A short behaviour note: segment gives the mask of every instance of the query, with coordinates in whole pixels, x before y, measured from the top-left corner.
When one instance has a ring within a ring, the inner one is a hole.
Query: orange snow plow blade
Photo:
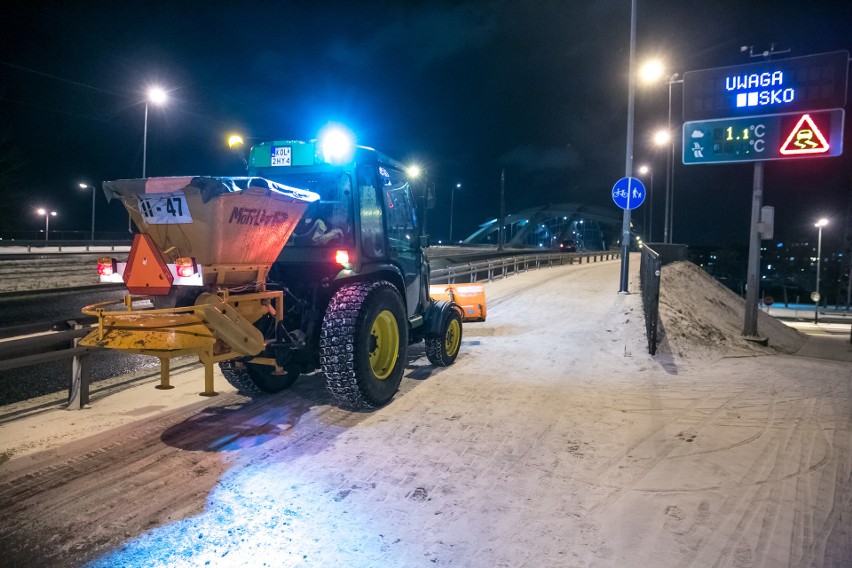
[[[436,300],[454,301],[463,311],[463,321],[470,322],[485,322],[487,313],[486,300],[484,286],[477,284],[440,284],[438,285],[430,285],[430,296]]]

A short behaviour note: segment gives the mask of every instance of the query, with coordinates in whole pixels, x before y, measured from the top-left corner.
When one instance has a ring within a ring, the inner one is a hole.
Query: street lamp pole
[[[819,324],[818,311],[820,299],[819,288],[820,290],[820,278],[821,254],[822,228],[828,224],[828,220],[823,218],[818,221],[814,226],[818,228],[818,242],[817,255],[816,278],[816,286],[814,295],[815,311],[814,323]]]
[[[646,165],[642,165],[639,169],[640,174],[644,175],[648,174],[650,178],[650,184],[648,193],[649,201],[649,206],[646,212],[648,214],[649,220],[645,237],[646,242],[653,242],[653,192],[654,180],[653,169]]]
[[[671,137],[669,141],[670,147],[667,156],[666,181],[666,190],[664,230],[663,243],[672,243],[673,207],[673,195],[675,148],[675,141],[676,137],[672,135],[672,85],[676,83],[683,83],[683,79],[677,79],[679,73],[675,73],[667,79],[668,91],[668,131]]]
[[[142,178],[146,177],[147,148],[147,142],[148,120],[148,100],[145,101],[144,118],[143,141],[143,157],[142,174]]]
[[[58,215],[56,211],[48,211],[43,208],[37,210],[37,214],[45,216],[45,241],[49,241],[49,217]]]
[[[145,101],[143,140],[143,155],[142,178],[146,178],[147,154],[147,141],[148,125],[149,103],[153,103],[157,105],[161,105],[165,102],[167,97],[166,93],[162,88],[156,87],[151,87],[148,92]]]
[[[631,17],[629,63],[628,96],[628,113],[626,143],[625,177],[631,177],[633,170],[634,101],[635,97],[635,55],[636,33],[636,16],[637,0],[631,0]],[[620,270],[619,294],[629,294],[629,257],[631,210],[625,206],[622,222],[622,256]]]
[[[461,188],[461,183],[457,183],[454,188],[451,186],[451,211],[449,233],[449,240],[451,245],[453,242],[453,228],[454,206],[454,200],[455,190]]]
[[[90,240],[94,242],[95,228],[95,221],[96,199],[96,187],[83,183],[79,183],[79,187],[82,189],[92,189],[92,204],[91,227],[91,233]]]

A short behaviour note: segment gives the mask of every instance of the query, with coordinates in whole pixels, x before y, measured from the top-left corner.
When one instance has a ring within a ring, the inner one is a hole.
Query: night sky
[[[243,175],[242,161],[227,149],[226,134],[240,132],[252,142],[276,139],[311,139],[329,121],[347,125],[363,143],[405,162],[418,161],[438,185],[438,210],[429,220],[436,238],[447,237],[450,186],[463,184],[455,203],[455,235],[466,234],[498,214],[500,169],[506,167],[508,211],[550,203],[579,202],[616,208],[609,195],[613,182],[624,176],[630,1],[593,1],[325,2],[45,2],[35,0],[4,8],[0,29],[0,232],[37,230],[44,225],[33,209],[43,205],[60,211],[50,229],[89,231],[91,195],[76,184],[141,176],[144,98],[148,86],[158,84],[170,91],[167,105],[149,109],[148,175]],[[637,63],[656,55],[667,60],[670,73],[755,62],[740,47],[791,49],[783,58],[852,48],[852,6],[849,2],[638,1]],[[782,239],[813,239],[813,222],[822,215],[833,219],[823,246],[838,246],[852,197],[852,146],[847,119],[844,157],[766,163],[764,204],[776,206],[776,236]],[[693,245],[747,244],[753,164],[683,166],[677,148],[673,240]],[[661,85],[636,87],[635,164],[654,165],[654,241],[662,238],[666,154],[651,146],[651,133],[666,123],[668,89]],[[122,209],[98,195],[97,231],[120,231],[127,223]],[[675,125],[681,122],[682,85],[672,85]],[[647,214],[640,208],[633,216],[640,221]]]

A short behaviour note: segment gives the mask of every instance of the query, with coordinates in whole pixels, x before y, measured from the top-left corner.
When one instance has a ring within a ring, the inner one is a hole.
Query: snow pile
[[[714,279],[698,266],[689,262],[677,262],[662,267],[660,297],[661,349],[683,358],[716,358],[726,356],[737,356],[796,352],[804,343],[807,337],[763,312],[758,311],[758,336],[768,339],[768,346],[742,338],[745,304],[744,300]]]

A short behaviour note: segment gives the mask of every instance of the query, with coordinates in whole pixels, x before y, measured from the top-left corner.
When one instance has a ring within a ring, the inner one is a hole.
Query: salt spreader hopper
[[[170,177],[111,181],[103,184],[108,197],[119,197],[141,233],[135,235],[126,264],[107,257],[99,261],[98,270],[102,282],[124,283],[130,293],[122,300],[88,305],[82,312],[98,317],[98,327],[82,340],[81,345],[116,349],[158,357],[161,362],[161,383],[158,388],[169,389],[170,358],[195,353],[205,367],[205,396],[216,395],[213,384],[213,363],[238,357],[259,355],[265,348],[264,335],[252,324],[265,315],[280,323],[283,291],[266,291],[266,278],[279,253],[308,206],[320,197],[315,193],[283,185],[263,178]],[[256,360],[280,371],[273,359]]]

